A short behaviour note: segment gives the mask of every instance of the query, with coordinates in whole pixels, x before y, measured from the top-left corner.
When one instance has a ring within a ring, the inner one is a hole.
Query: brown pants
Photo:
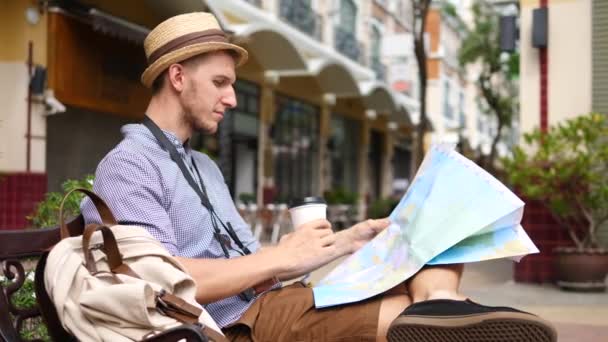
[[[358,342],[376,341],[381,296],[353,304],[315,310],[312,290],[297,282],[289,286],[267,293],[257,300],[243,315],[237,322],[224,330],[226,337],[231,341],[277,342],[282,341],[320,341],[343,342],[349,341]]]

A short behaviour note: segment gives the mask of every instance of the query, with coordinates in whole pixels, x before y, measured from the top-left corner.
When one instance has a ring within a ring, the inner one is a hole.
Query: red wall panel
[[[37,204],[43,199],[47,189],[47,177],[46,173],[16,173],[12,174],[4,174],[0,175],[0,229],[20,229],[28,227],[30,223],[26,220],[26,216],[31,214],[34,210]]]

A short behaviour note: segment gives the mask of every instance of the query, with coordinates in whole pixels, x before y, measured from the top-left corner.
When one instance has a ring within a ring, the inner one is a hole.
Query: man
[[[93,188],[108,204],[120,223],[143,226],[182,262],[197,283],[197,300],[204,304],[230,340],[283,341],[371,341],[382,340],[401,341],[449,341],[457,339],[464,341],[555,341],[555,331],[548,323],[533,315],[508,308],[492,308],[473,303],[458,293],[462,265],[427,267],[407,282],[380,296],[355,304],[315,311],[311,290],[298,283],[283,288],[278,280],[288,280],[308,273],[340,257],[354,252],[388,226],[388,219],[368,220],[334,234],[327,220],[314,220],[281,239],[278,245],[262,249],[236,210],[219,169],[206,155],[189,149],[188,142],[194,131],[215,133],[227,110],[237,105],[233,84],[236,79],[235,68],[247,60],[247,52],[240,47],[228,43],[215,18],[209,13],[191,13],[170,18],[151,31],[144,43],[149,66],[142,75],[142,82],[154,91],[143,124],[126,125],[122,130],[125,138],[99,163]],[[82,209],[87,222],[100,220],[90,202],[84,201]]]

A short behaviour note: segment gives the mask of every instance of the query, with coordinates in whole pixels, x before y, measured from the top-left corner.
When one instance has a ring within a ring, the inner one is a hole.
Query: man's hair
[[[152,94],[153,95],[157,95],[163,87],[164,83],[164,80],[167,73],[167,70],[165,70],[159,74],[154,80],[151,86]]]
[[[198,64],[208,56],[215,53],[226,53],[232,57],[237,62],[239,55],[236,51],[227,49],[225,50],[219,50],[205,53],[192,57],[179,63],[185,66],[193,66]],[[164,85],[166,76],[168,72],[166,68],[165,70],[158,75],[154,80],[151,85],[152,95],[158,94],[162,89]]]

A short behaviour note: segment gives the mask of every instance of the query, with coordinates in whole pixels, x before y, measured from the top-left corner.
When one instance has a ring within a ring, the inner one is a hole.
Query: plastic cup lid
[[[307,197],[293,199],[291,200],[289,206],[290,209],[301,206],[305,205],[316,204],[321,204],[326,205],[326,204],[325,200],[321,197],[311,196]]]

